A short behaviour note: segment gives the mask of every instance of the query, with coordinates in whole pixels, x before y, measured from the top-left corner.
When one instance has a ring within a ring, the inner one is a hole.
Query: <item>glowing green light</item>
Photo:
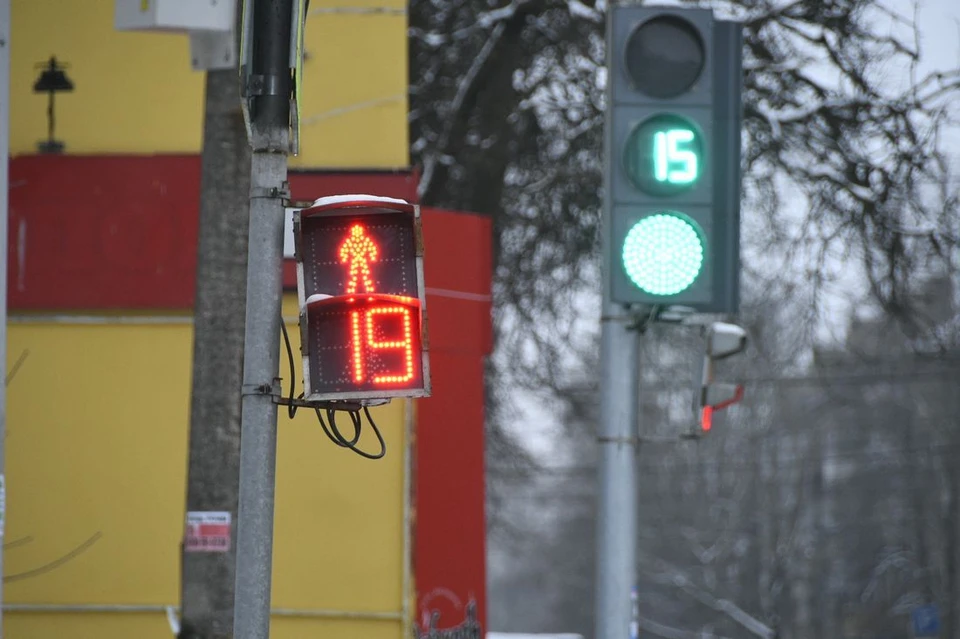
[[[657,196],[678,194],[694,188],[702,177],[704,146],[699,130],[693,122],[676,114],[662,113],[646,119],[634,127],[625,141],[623,161],[626,173],[635,187],[648,194]]]
[[[668,182],[676,184],[686,184],[694,181],[699,174],[699,160],[696,153],[681,146],[693,142],[695,138],[694,131],[687,129],[672,129],[665,131],[659,131],[654,134],[654,149],[655,179],[660,182]]]
[[[643,291],[651,295],[668,296],[683,292],[693,284],[702,271],[705,257],[703,234],[699,226],[685,215],[673,211],[658,213],[641,219],[628,232],[623,242],[622,259],[625,272],[633,283]]]

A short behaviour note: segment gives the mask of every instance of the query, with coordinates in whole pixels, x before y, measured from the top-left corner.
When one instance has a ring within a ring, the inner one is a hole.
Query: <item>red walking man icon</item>
[[[370,237],[365,234],[362,224],[354,224],[350,229],[350,234],[342,243],[339,248],[339,262],[348,264],[348,280],[346,288],[346,294],[352,294],[357,292],[358,283],[362,281],[364,292],[373,293],[374,287],[370,272],[369,263],[376,261],[378,256],[377,246]]]

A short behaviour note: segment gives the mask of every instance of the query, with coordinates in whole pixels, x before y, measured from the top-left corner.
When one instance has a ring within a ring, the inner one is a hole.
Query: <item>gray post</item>
[[[599,495],[597,529],[595,639],[629,639],[632,616],[632,590],[635,581],[636,527],[636,470],[639,394],[639,333],[630,329],[632,319],[623,307],[612,302],[611,270],[613,193],[611,174],[615,167],[612,116],[614,79],[608,79],[606,94],[607,101],[604,137],[604,195],[602,205],[604,272],[602,295],[600,374],[600,422],[598,430],[599,454]],[[613,6],[607,16],[607,56],[613,57]]]
[[[251,186],[246,317],[241,415],[241,449],[234,624],[235,639],[267,639],[269,635],[271,593],[277,411],[272,395],[276,386],[279,366],[284,215],[284,198],[286,194],[289,113],[291,92],[289,66],[292,0],[246,0],[253,2],[252,71],[261,89],[253,101],[251,111]]]
[[[600,424],[598,438],[600,448],[597,567],[596,639],[628,639],[632,616],[631,592],[635,579],[636,547],[636,465],[638,422],[639,358],[639,333],[629,328],[630,322],[622,310],[607,302],[601,326]]]
[[[10,114],[9,101],[10,40],[11,30],[11,21],[10,0],[0,0],[0,360],[5,366],[7,350],[7,267],[8,263],[7,246],[8,216],[9,123]],[[6,409],[6,384],[0,386],[0,575],[3,571],[3,559],[2,544],[5,534],[5,508],[6,504],[5,459]],[[0,612],[0,637],[3,636],[2,612]],[[3,601],[2,583],[0,583],[0,606]]]

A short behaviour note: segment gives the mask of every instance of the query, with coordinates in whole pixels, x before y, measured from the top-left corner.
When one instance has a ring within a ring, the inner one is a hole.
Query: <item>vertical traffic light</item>
[[[739,252],[741,32],[739,24],[714,20],[710,10],[665,7],[614,6],[610,8],[607,36],[608,74],[605,175],[607,226],[605,241],[605,284],[609,298],[615,303],[690,307],[701,312],[736,312],[739,299]]]

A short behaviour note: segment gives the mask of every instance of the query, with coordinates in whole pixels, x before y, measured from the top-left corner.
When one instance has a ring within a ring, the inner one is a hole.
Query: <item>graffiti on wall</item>
[[[436,627],[441,614],[437,611],[431,612],[426,628],[421,628],[415,623],[413,633],[415,639],[482,639],[483,635],[481,626],[478,620],[476,602],[472,599],[466,604],[465,618],[459,625],[449,628],[440,629]]]

